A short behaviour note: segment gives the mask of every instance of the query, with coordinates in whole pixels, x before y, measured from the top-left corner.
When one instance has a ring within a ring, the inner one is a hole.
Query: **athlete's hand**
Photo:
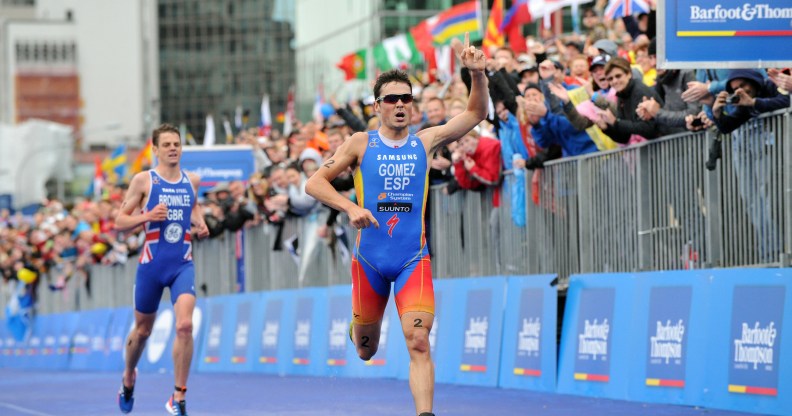
[[[167,217],[167,205],[164,203],[158,203],[152,210],[147,213],[149,223],[150,222],[155,222],[164,221]]]
[[[377,228],[379,228],[379,224],[370,211],[356,205],[351,208],[347,210],[347,214],[350,220],[352,226],[358,229],[363,229],[368,227],[373,224]]]
[[[469,37],[469,33],[466,31],[464,44],[456,38],[452,40],[451,45],[457,55],[462,63],[462,65],[472,71],[483,71],[486,66],[486,58],[483,52],[470,45]]]
[[[209,231],[207,226],[204,221],[195,224],[191,224],[191,234],[196,236],[201,239],[208,237]]]

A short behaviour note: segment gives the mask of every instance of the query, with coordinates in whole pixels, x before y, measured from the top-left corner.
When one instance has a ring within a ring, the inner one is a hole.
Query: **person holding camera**
[[[770,178],[768,174],[770,164],[774,163],[772,153],[768,151],[773,148],[782,133],[774,130],[772,125],[756,118],[760,114],[790,107],[790,97],[779,93],[776,85],[755,69],[738,69],[730,71],[725,90],[717,95],[713,104],[713,120],[719,131],[725,134],[731,133],[732,164],[737,181],[738,191],[754,228],[756,245],[760,261],[765,262],[778,261],[778,254],[781,248],[781,241],[778,234],[778,226],[773,219],[771,207],[774,198],[771,194]]]
[[[752,118],[762,113],[769,112],[789,107],[790,103],[789,95],[780,94],[777,87],[772,80],[764,78],[759,71],[751,69],[737,69],[731,71],[728,78],[725,91],[721,91],[715,98],[712,109],[714,123],[722,133],[729,133],[738,128]]]

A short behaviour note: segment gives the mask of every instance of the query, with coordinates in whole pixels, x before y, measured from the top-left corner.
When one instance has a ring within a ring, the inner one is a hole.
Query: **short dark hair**
[[[163,133],[174,133],[181,138],[179,129],[173,125],[166,123],[164,123],[152,131],[152,140],[153,146],[158,146],[159,142],[159,136]]]
[[[393,82],[402,83],[408,85],[410,88],[411,93],[412,91],[412,86],[411,82],[407,73],[403,71],[394,69],[383,73],[378,77],[373,89],[375,98],[379,98],[382,86],[388,83]]]

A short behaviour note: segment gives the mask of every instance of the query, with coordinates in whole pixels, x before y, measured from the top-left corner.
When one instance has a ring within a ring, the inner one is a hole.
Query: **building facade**
[[[173,124],[185,124],[189,132],[200,142],[204,132],[206,116],[211,113],[217,127],[218,143],[224,142],[223,118],[228,120],[234,135],[238,130],[234,118],[238,106],[249,114],[247,127],[256,126],[260,121],[260,109],[263,95],[268,93],[273,117],[284,110],[289,87],[295,84],[295,65],[293,43],[294,6],[292,0],[228,0],[222,1],[158,0],[158,20],[162,119]]]

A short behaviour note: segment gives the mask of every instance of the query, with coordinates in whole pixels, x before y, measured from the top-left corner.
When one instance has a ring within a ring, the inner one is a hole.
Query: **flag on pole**
[[[335,66],[345,72],[345,80],[359,79],[366,80],[366,57],[367,53],[366,49],[362,49],[347,55],[342,58],[340,62]]]
[[[233,141],[234,136],[232,131],[230,122],[228,119],[228,117],[224,116],[223,119],[223,124],[225,135],[225,143],[230,145]]]
[[[486,32],[483,42],[483,50],[486,55],[490,57],[490,49],[504,46],[504,34],[501,28],[503,20],[503,0],[494,0],[487,23]]]
[[[131,174],[133,175],[151,167],[153,163],[153,144],[151,139],[149,139],[146,144],[137,156],[133,162],[131,168]]]
[[[260,117],[261,117],[259,125],[259,136],[269,137],[271,133],[272,125],[272,118],[270,108],[269,97],[266,93],[262,99],[261,107],[260,111],[261,113]]]
[[[462,39],[465,33],[469,33],[471,41],[482,39],[480,8],[479,2],[475,0],[459,4],[430,18],[429,22],[434,43],[438,45],[448,44],[454,37]]]
[[[324,122],[324,117],[322,114],[322,106],[324,103],[324,93],[323,80],[320,78],[317,88],[316,98],[312,112],[313,119],[317,124],[322,125]]]
[[[126,145],[123,144],[116,147],[101,163],[101,168],[104,175],[110,183],[117,184],[124,181],[127,173],[127,164]]]
[[[396,36],[384,39],[381,44],[374,47],[373,52],[374,59],[378,69],[385,71],[392,69],[402,69],[402,65],[412,65],[420,63],[422,59],[420,52],[417,48],[412,34],[400,34]]]
[[[213,117],[210,113],[206,118],[206,123],[205,132],[203,140],[203,147],[210,147],[214,145],[216,141],[215,134],[215,127]]]
[[[104,181],[103,171],[102,167],[102,163],[99,157],[95,155],[95,170],[93,178],[88,187],[85,193],[85,196],[91,196],[95,200],[101,199],[103,189]]]
[[[293,86],[289,88],[287,98],[286,109],[284,113],[283,130],[282,132],[284,137],[287,137],[291,134],[295,117],[294,89]]]
[[[235,110],[235,114],[234,118],[235,126],[237,130],[241,130],[243,125],[243,119],[242,121],[243,113],[243,109],[241,105],[238,105]]]
[[[649,13],[650,7],[646,0],[610,0],[604,11],[604,17],[607,19],[613,19],[621,17],[629,16],[640,13]]]

